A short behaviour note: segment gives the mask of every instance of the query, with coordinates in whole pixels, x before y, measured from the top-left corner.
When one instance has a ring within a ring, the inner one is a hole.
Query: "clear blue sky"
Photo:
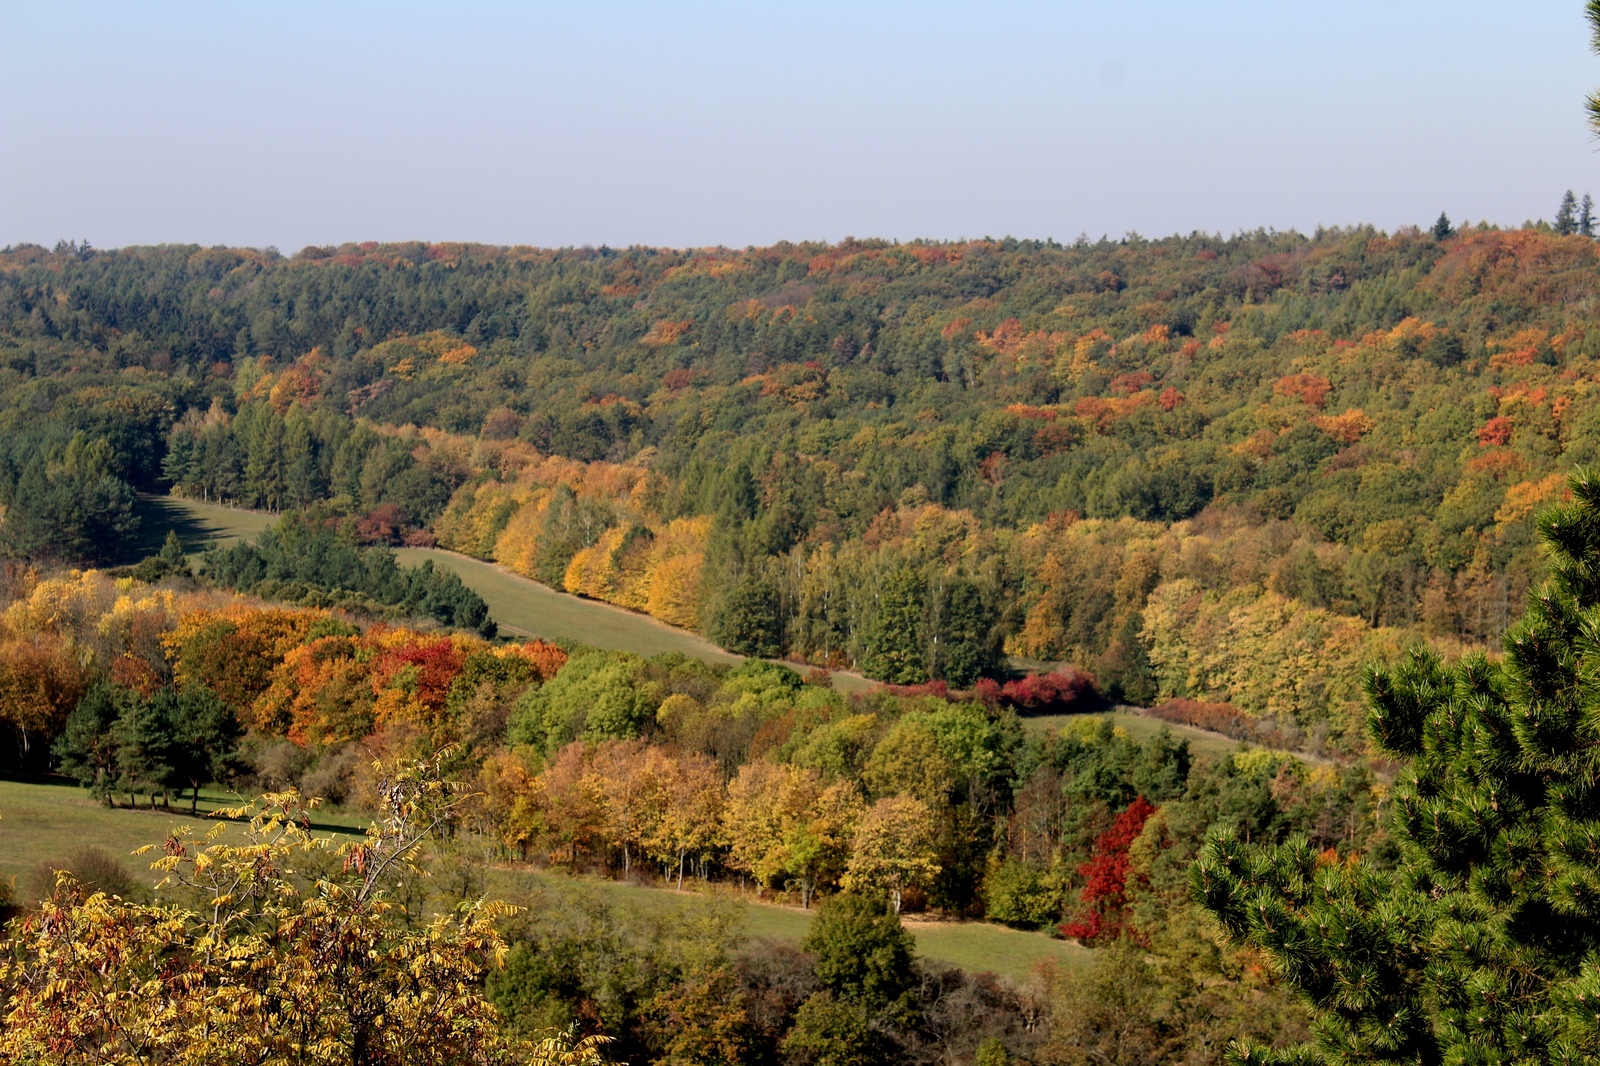
[[[101,247],[166,241],[297,247],[371,238],[539,244],[759,245],[783,239],[1115,236],[1371,222],[1387,229],[1451,217],[1511,224],[1552,214],[1563,189],[1600,191],[1600,159],[1584,125],[1582,98],[1600,83],[1600,59],[1589,53],[1581,0],[1271,2],[889,3],[361,3],[6,3],[0,6],[0,243],[86,239]]]

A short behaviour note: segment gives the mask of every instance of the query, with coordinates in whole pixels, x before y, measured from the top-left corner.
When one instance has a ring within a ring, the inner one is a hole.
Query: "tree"
[[[241,732],[237,717],[231,708],[209,689],[195,684],[182,689],[164,688],[151,697],[155,713],[165,724],[171,738],[168,756],[172,766],[171,781],[191,789],[190,815],[196,815],[199,789],[202,785],[227,778],[235,770],[236,748]]]
[[[1079,915],[1061,927],[1062,934],[1090,943],[1119,936],[1126,932],[1127,882],[1130,870],[1130,848],[1156,809],[1142,794],[1096,839],[1092,858],[1077,871],[1086,879],[1081,893]]]
[[[153,807],[155,792],[166,793],[178,783],[175,765],[178,755],[178,743],[170,722],[155,702],[135,698],[124,703],[110,731],[116,754],[116,791],[128,793],[130,806],[135,805],[134,792],[149,792]]]
[[[1591,195],[1586,191],[1581,200],[1578,221],[1578,233],[1583,236],[1593,238],[1595,234],[1594,203]]]
[[[784,878],[790,863],[785,841],[813,808],[822,790],[819,774],[814,769],[778,764],[763,758],[746,763],[729,785],[722,826],[729,849],[729,863],[736,869],[749,874],[761,885],[773,888]]]
[[[1456,231],[1446,213],[1442,211],[1432,228],[1431,233],[1435,241],[1444,241],[1454,236]]]
[[[863,1006],[871,1017],[908,1010],[916,982],[914,941],[882,895],[846,892],[824,899],[801,945],[815,957],[815,974],[828,990],[845,1002]]]
[[[862,800],[850,782],[835,782],[824,789],[808,810],[793,820],[784,833],[782,842],[783,870],[800,885],[802,907],[808,909],[815,889],[836,882],[845,869],[855,828],[861,816]]]
[[[892,901],[895,914],[899,913],[905,889],[926,887],[939,872],[940,866],[934,846],[933,815],[927,804],[910,796],[898,795],[880,799],[863,816],[855,835],[852,852],[841,885],[850,892],[886,891]]]
[[[1600,54],[1600,0],[1588,0],[1586,7],[1586,15],[1591,31],[1591,50]],[[1589,123],[1591,131],[1600,138],[1600,92],[1596,92],[1587,97],[1586,108],[1589,114]]]
[[[711,635],[720,645],[740,654],[767,658],[779,656],[783,650],[779,595],[777,585],[760,569],[747,569],[733,583],[712,618]]]
[[[1,1060],[53,1066],[292,1061],[319,1066],[513,1062],[584,1063],[598,1061],[598,1042],[554,1038],[542,1045],[518,1044],[501,1035],[498,1016],[482,994],[482,974],[496,966],[504,946],[493,924],[511,908],[487,900],[469,904],[418,929],[405,924],[386,901],[383,886],[396,870],[412,869],[420,847],[452,817],[457,798],[432,761],[385,771],[379,787],[387,805],[364,842],[336,845],[301,828],[307,810],[294,792],[271,795],[230,815],[248,820],[239,844],[222,843],[215,832],[201,842],[181,828],[162,845],[154,867],[205,902],[203,911],[135,904],[100,893],[86,894],[67,876],[36,917],[22,923],[0,957]],[[289,873],[325,851],[339,856],[332,873],[306,884]]]
[[[1504,660],[1473,655],[1452,666],[1420,647],[1395,667],[1372,667],[1364,677],[1370,735],[1382,751],[1407,764],[1394,788],[1389,831],[1399,845],[1399,867],[1393,873],[1314,849],[1303,839],[1268,848],[1246,846],[1229,833],[1211,840],[1191,872],[1191,891],[1237,942],[1262,949],[1318,1013],[1319,1045],[1279,1057],[1251,1049],[1250,1062],[1580,1062],[1600,1056],[1600,1020],[1592,1006],[1600,992],[1600,856],[1590,843],[1600,831],[1594,805],[1595,762],[1588,753],[1600,745],[1600,700],[1586,680],[1600,662],[1587,636],[1600,621],[1600,478],[1580,468],[1569,481],[1573,501],[1541,515],[1538,526],[1551,573],[1505,641]]]
[[[90,688],[67,719],[63,731],[53,746],[60,770],[77,781],[93,795],[109,805],[118,776],[117,745],[112,729],[128,703],[138,698],[136,693],[101,680]]]
[[[682,890],[687,859],[690,855],[708,852],[719,840],[724,796],[716,766],[710,758],[697,753],[687,753],[666,762],[660,795],[662,805],[652,831],[645,842],[653,857],[665,867],[676,866],[677,887]]]
[[[1554,225],[1555,231],[1561,235],[1572,235],[1578,231],[1577,201],[1572,190],[1569,189],[1564,193],[1555,216]]]
[[[908,565],[899,565],[885,574],[879,584],[875,603],[869,614],[860,666],[868,676],[893,684],[915,684],[928,680],[922,640],[925,587],[922,575]]]
[[[175,531],[169,530],[157,557],[166,567],[170,573],[188,575],[190,571],[186,554],[180,541]]]

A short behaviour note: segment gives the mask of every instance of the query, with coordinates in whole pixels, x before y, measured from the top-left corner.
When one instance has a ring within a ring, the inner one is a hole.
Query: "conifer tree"
[[[1235,1061],[1258,1063],[1580,1063],[1600,1057],[1600,795],[1600,646],[1600,474],[1580,469],[1570,479],[1572,501],[1543,514],[1538,525],[1552,573],[1506,638],[1503,659],[1475,655],[1449,666],[1431,651],[1416,648],[1399,666],[1371,668],[1365,678],[1371,734],[1381,750],[1406,765],[1394,787],[1390,831],[1401,850],[1398,868],[1390,874],[1357,859],[1315,852],[1302,840],[1268,848],[1244,846],[1235,835],[1210,840],[1190,874],[1192,892],[1236,941],[1262,949],[1316,1010],[1317,1046],[1285,1052],[1235,1048]]]
[[[1442,211],[1432,228],[1431,233],[1435,241],[1442,241],[1454,236],[1456,231],[1447,214]]]
[[[1593,200],[1591,195],[1586,192],[1581,199],[1578,222],[1578,234],[1591,238],[1595,236],[1594,227]]]
[[[1554,220],[1554,227],[1557,233],[1563,235],[1571,235],[1578,232],[1578,207],[1576,198],[1573,191],[1569,189],[1563,195]]]

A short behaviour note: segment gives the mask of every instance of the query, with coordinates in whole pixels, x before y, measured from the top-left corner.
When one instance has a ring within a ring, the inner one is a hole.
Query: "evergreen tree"
[[[1394,788],[1390,831],[1400,848],[1400,867],[1392,873],[1318,853],[1302,839],[1274,847],[1248,847],[1230,833],[1209,842],[1191,873],[1192,892],[1236,940],[1264,950],[1317,1011],[1318,1046],[1284,1054],[1252,1048],[1242,1061],[1273,1063],[1592,1063],[1600,1051],[1600,804],[1600,695],[1593,683],[1600,661],[1593,635],[1600,626],[1600,476],[1581,469],[1570,478],[1573,501],[1544,514],[1538,524],[1552,572],[1506,640],[1503,661],[1474,655],[1453,666],[1418,648],[1399,666],[1370,669],[1365,679],[1371,734],[1384,753],[1407,763]]]
[[[1447,214],[1443,210],[1431,229],[1431,234],[1436,241],[1442,241],[1454,236],[1456,232]]]
[[[180,573],[186,575],[190,572],[186,554],[181,543],[174,530],[169,530],[157,557],[165,567],[169,573]]]
[[[73,778],[97,798],[109,805],[119,772],[117,743],[112,728],[136,694],[103,680],[90,688],[67,719],[61,736],[57,738],[53,748],[61,772]]]
[[[973,581],[957,578],[940,583],[929,597],[927,668],[930,677],[944,680],[958,688],[969,688],[981,677],[995,671],[1001,658],[998,636],[998,613],[986,602],[982,591]]]
[[[116,791],[128,794],[131,806],[135,804],[134,793],[147,791],[153,797],[158,790],[164,794],[179,783],[175,764],[179,754],[179,744],[162,706],[153,701],[134,698],[122,703],[117,719],[110,728],[110,736],[116,752]]]
[[[1578,204],[1573,192],[1570,188],[1563,195],[1554,220],[1554,227],[1557,233],[1563,235],[1572,235],[1578,231]]]
[[[199,788],[203,785],[228,778],[235,768],[236,748],[241,729],[233,709],[206,687],[197,685],[181,689],[165,688],[152,697],[153,710],[171,741],[168,756],[172,771],[169,779],[180,788],[187,786],[191,791],[190,814],[196,814]]]
[[[713,639],[726,648],[740,654],[770,658],[783,653],[779,589],[763,569],[758,568],[741,574],[721,602],[711,621],[710,629]]]
[[[1580,205],[1578,224],[1578,232],[1583,236],[1592,238],[1595,236],[1594,225],[1593,200],[1590,194],[1586,192],[1583,196]]]
[[[893,684],[915,684],[928,680],[924,649],[923,618],[926,589],[922,575],[908,565],[900,565],[883,576],[879,583],[875,609],[869,612],[860,667],[868,676]]]

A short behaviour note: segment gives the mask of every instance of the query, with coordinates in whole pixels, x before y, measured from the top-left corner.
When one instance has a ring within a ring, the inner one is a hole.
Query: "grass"
[[[76,785],[54,781],[0,780],[0,877],[16,878],[23,885],[39,867],[64,861],[76,850],[94,846],[122,859],[129,871],[153,884],[159,878],[148,872],[146,859],[130,854],[145,844],[160,843],[175,825],[189,825],[199,834],[216,823],[206,818],[190,819],[186,804],[171,811],[104,807]],[[1081,967],[1092,953],[1074,943],[987,923],[922,920],[912,915],[906,922],[916,941],[918,952],[927,958],[975,972],[990,971],[1022,982],[1037,963],[1050,960],[1063,967]],[[703,898],[703,891],[684,891],[517,868],[495,870],[491,890],[514,898],[541,887],[587,886],[612,902],[656,914],[670,914]],[[741,912],[746,936],[798,945],[809,927],[813,912],[755,901],[730,887],[716,886],[711,893]],[[360,816],[343,811],[322,812],[313,828],[322,833],[359,834],[367,822]],[[201,813],[239,802],[233,794],[202,790]]]
[[[130,855],[137,848],[150,843],[159,844],[175,825],[188,825],[201,834],[216,823],[209,818],[189,818],[187,798],[171,810],[107,808],[74,783],[53,779],[44,781],[0,780],[0,877],[15,877],[23,881],[42,865],[63,861],[78,848],[97,847],[121,859],[131,872],[145,874],[147,861]],[[319,811],[315,828],[322,832],[353,833],[364,831],[366,821],[359,816],[337,811]],[[222,807],[239,805],[239,797],[216,790],[202,790],[199,808],[202,815]]]
[[[1218,734],[1121,710],[1084,715],[1047,715],[1026,717],[1022,719],[1025,728],[1040,733],[1057,731],[1071,721],[1088,717],[1109,718],[1115,726],[1122,728],[1134,739],[1143,741],[1155,735],[1165,726],[1175,738],[1189,740],[1191,751],[1197,755],[1228,755],[1237,750],[1238,742]]]
[[[714,663],[737,664],[743,658],[725,651],[696,634],[625,609],[559,592],[491,563],[448,551],[402,547],[395,554],[404,565],[418,565],[425,560],[452,570],[488,604],[491,616],[508,631],[610,650],[623,650],[646,656],[675,652]],[[173,497],[146,496],[139,501],[143,522],[139,539],[129,552],[132,561],[158,550],[168,529],[175,530],[189,553],[254,537],[277,520],[275,515]],[[843,692],[864,691],[873,683],[856,675],[835,672],[834,686]]]
[[[905,924],[915,940],[919,956],[972,972],[992,972],[1019,982],[1025,981],[1038,963],[1049,962],[1066,969],[1083,968],[1093,956],[1091,951],[1074,942],[1055,939],[1043,933],[1012,929],[991,923],[928,920],[908,915]],[[628,884],[596,877],[571,877],[563,874],[515,869],[497,870],[494,886],[499,891],[515,895],[537,887],[568,888],[575,882],[597,892],[614,905],[630,907],[652,915],[669,914],[706,898],[705,890],[676,891],[670,888]],[[743,931],[749,938],[798,945],[808,931],[814,912],[755,901],[731,888],[718,886],[711,894],[742,911]]]

